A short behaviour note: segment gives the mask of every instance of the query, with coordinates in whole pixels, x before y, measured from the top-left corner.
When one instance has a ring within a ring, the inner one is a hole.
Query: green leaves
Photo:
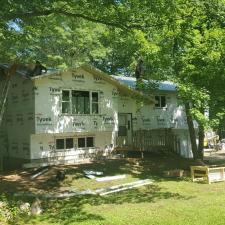
[[[50,67],[56,67],[60,68],[73,67],[83,63],[90,63],[108,73],[117,74],[133,75],[137,60],[141,57],[144,61],[146,79],[167,79],[172,80],[178,84],[181,98],[192,103],[194,108],[193,113],[198,114],[196,110],[201,111],[202,107],[210,107],[210,119],[218,118],[218,113],[224,110],[225,62],[225,4],[224,0],[207,0],[203,1],[195,0],[188,1],[184,0],[154,0],[150,1],[146,0],[108,1],[98,0],[94,1],[80,0],[75,1],[71,0],[66,1],[60,0],[56,1],[52,0],[45,1],[35,0],[31,2],[26,0],[10,0],[2,2],[0,14],[0,61],[11,61],[18,57],[24,62],[30,62],[38,59]]]

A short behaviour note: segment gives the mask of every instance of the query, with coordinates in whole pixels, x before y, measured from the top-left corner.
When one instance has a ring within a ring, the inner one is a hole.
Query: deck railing
[[[180,154],[180,141],[177,135],[175,135],[171,129],[165,128],[167,129],[142,130],[139,130],[133,131],[132,139],[132,143],[128,146],[119,146],[119,148],[123,148],[131,151],[134,150],[138,151],[159,152],[171,152],[175,153]]]

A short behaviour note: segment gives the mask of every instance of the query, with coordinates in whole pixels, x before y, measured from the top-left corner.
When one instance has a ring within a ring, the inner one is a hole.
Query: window
[[[82,91],[72,90],[62,90],[62,113],[83,114],[98,114],[99,112],[99,93],[97,92]]]
[[[89,92],[87,91],[76,91],[72,90],[72,113],[75,114],[90,114],[90,103]]]
[[[98,114],[99,113],[98,104],[98,92],[92,92],[92,114]]]
[[[65,139],[66,145],[66,149],[70,149],[74,147],[73,138],[67,138]]]
[[[60,138],[56,139],[56,149],[58,150],[62,150],[76,148],[89,148],[94,147],[94,137],[84,137],[74,138],[68,137],[70,138]]]
[[[85,138],[78,138],[78,148],[84,148],[85,146]]]
[[[78,148],[84,148],[88,147],[86,148],[94,147],[94,137],[81,137],[83,138],[78,138]]]
[[[155,107],[160,108],[166,107],[166,97],[164,96],[155,96],[155,99],[157,103],[156,102]]]
[[[87,137],[86,139],[86,143],[87,147],[94,147],[94,138],[92,137]]]
[[[61,149],[70,149],[74,147],[74,139],[72,138],[63,138],[61,139],[56,139],[56,149],[60,150]]]
[[[64,139],[56,139],[56,149],[64,149],[65,145],[64,147]]]
[[[70,107],[70,91],[68,90],[63,90],[62,93],[62,113],[69,113],[71,112]]]

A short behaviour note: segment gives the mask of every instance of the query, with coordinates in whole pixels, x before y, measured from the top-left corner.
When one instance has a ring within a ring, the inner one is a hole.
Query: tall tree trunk
[[[198,140],[199,138],[198,151],[199,155],[201,158],[202,159],[203,159],[204,145],[204,135],[205,131],[204,126],[200,123],[202,122],[198,122],[199,127]],[[201,108],[201,113],[204,114],[204,108]]]
[[[199,156],[202,160],[203,158],[204,144],[204,127],[203,125],[199,123],[199,129],[198,138],[199,140],[198,149]]]
[[[193,120],[192,116],[190,112],[190,106],[188,102],[185,102],[185,109],[187,118],[187,122],[189,130],[189,132],[191,143],[192,150],[193,154],[193,158],[196,159],[200,158],[199,157],[197,145],[196,140],[196,136],[194,126]]]

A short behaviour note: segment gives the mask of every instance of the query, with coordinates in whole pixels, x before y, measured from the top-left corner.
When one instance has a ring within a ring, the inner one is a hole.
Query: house
[[[145,151],[153,151],[161,147],[168,148],[185,157],[192,157],[186,118],[183,108],[179,103],[175,85],[170,82],[161,82],[152,95],[145,95],[135,89],[135,78],[110,76],[93,67],[87,65],[63,72],[55,70],[48,70],[48,73],[33,77],[28,77],[23,69],[18,68],[16,74],[12,77],[5,111],[0,130],[0,147],[1,155],[8,164],[17,165],[28,163],[33,165],[63,163],[74,163],[95,157],[102,154],[106,154],[114,149],[135,149]],[[3,64],[0,67],[7,69],[9,65]],[[4,78],[0,79],[0,85],[4,85]]]

